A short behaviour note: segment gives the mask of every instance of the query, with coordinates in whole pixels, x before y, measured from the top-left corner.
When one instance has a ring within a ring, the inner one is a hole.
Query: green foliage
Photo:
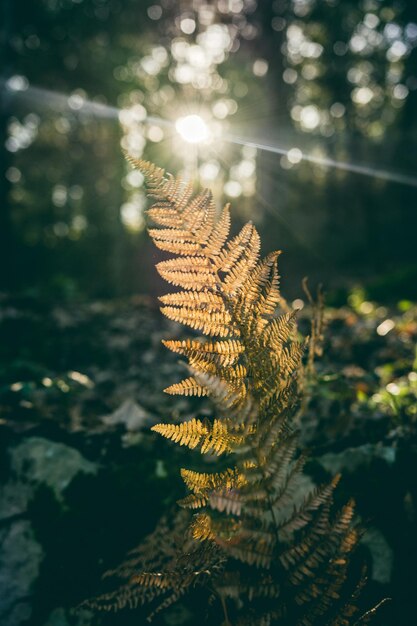
[[[357,439],[374,442],[386,439],[392,444],[404,436],[409,437],[415,433],[415,408],[417,316],[417,307],[408,301],[400,301],[396,307],[386,307],[367,299],[365,289],[354,289],[349,298],[349,305],[338,309],[326,308],[325,313],[326,327],[323,356],[316,365],[316,376],[311,382],[310,399],[303,418],[304,441],[309,445],[327,445],[334,438],[348,442]],[[307,327],[308,319],[301,319],[301,326]]]

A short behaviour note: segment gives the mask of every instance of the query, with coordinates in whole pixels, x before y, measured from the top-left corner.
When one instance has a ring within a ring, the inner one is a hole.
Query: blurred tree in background
[[[217,201],[233,200],[235,211],[260,223],[266,247],[280,245],[286,252],[285,273],[297,283],[305,270],[339,288],[358,280],[369,284],[379,297],[415,296],[416,268],[414,234],[417,223],[416,205],[417,117],[417,7],[411,2],[368,0],[278,0],[271,2],[244,0],[142,2],[137,0],[45,0],[29,4],[21,0],[3,0],[2,15],[1,141],[2,145],[1,212],[1,289],[69,297],[122,295],[153,290],[152,260],[143,236],[145,203],[141,176],[124,164],[121,147],[135,156],[143,156],[212,188]],[[215,138],[205,144],[188,144],[174,131],[177,118],[198,113],[212,129]],[[365,176],[331,165],[332,161],[368,168]],[[410,176],[406,183],[387,180],[386,171]],[[307,157],[329,160],[326,166],[303,159]],[[272,148],[272,152],[260,149],[259,144]]]

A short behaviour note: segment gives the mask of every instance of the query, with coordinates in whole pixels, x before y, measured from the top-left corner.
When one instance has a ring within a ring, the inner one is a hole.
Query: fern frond
[[[197,509],[202,508],[206,506],[208,502],[208,494],[207,492],[203,494],[199,493],[195,493],[189,494],[186,497],[179,500],[177,502],[181,507],[191,509]]]
[[[237,291],[245,282],[250,274],[251,270],[255,267],[258,260],[260,248],[260,238],[257,230],[253,227],[246,247],[244,251],[242,251],[240,260],[235,263],[230,267],[230,264],[222,263],[218,265],[218,269],[223,272],[225,272],[225,265],[228,267],[227,274],[223,282],[223,287],[225,294],[229,296]]]
[[[157,424],[150,429],[181,445],[185,445],[192,449],[198,445],[203,437],[208,435],[209,433],[207,426],[200,420],[194,418],[188,422],[184,422],[180,424]]]
[[[245,296],[241,303],[244,307],[245,303],[248,310],[250,305],[255,302],[258,303],[259,300],[267,287],[273,282],[278,289],[278,284],[274,281],[278,279],[277,266],[277,260],[281,253],[281,251],[275,251],[268,254],[257,266],[248,278],[248,283],[245,290]],[[257,314],[261,313],[258,307]]]
[[[158,299],[165,305],[174,306],[186,306],[191,308],[202,309],[210,308],[213,311],[225,311],[225,306],[222,298],[214,293],[207,290],[201,290],[203,291],[180,292],[164,295]]]
[[[194,418],[189,421],[178,424],[157,424],[150,429],[154,431],[182,446],[185,445],[192,449],[200,445],[200,450],[202,454],[210,453],[220,455],[226,452],[231,452],[240,444],[244,441],[244,434],[237,432],[233,432],[226,422],[219,419],[214,419],[212,423],[207,420],[203,421],[199,419]]]
[[[220,377],[191,367],[190,369],[193,374],[193,378],[197,381],[210,397],[214,404],[224,412],[228,413],[230,418],[235,418],[234,424],[239,425],[244,425],[243,420],[239,420],[240,413],[239,408],[243,405],[251,405],[250,401],[247,401],[246,397],[242,398],[240,390],[232,386]],[[255,415],[255,411],[248,413],[248,416]]]
[[[239,527],[234,528],[233,540],[229,540],[227,547],[228,552],[234,558],[242,562],[257,568],[269,569],[272,565],[275,545],[275,537],[266,533],[256,533],[249,530],[241,522]],[[217,537],[217,543],[222,546],[222,540]]]
[[[209,497],[208,501],[212,509],[229,514],[240,516],[242,511],[242,499],[240,494],[238,491],[229,489],[220,491],[212,492]]]
[[[171,263],[171,261],[177,262],[179,259],[173,259],[169,261],[163,261],[157,265],[157,269],[161,276],[170,283],[175,286],[190,290],[199,291],[205,290],[209,287],[215,287],[216,281],[215,277],[208,266],[205,259],[193,266],[182,265],[177,263]],[[200,256],[195,258],[200,260]]]
[[[200,397],[205,396],[208,394],[207,390],[205,386],[200,385],[194,377],[190,377],[185,379],[178,383],[172,385],[164,389],[164,392],[171,395],[175,395],[196,396]]]
[[[317,489],[307,497],[301,507],[295,509],[293,515],[287,520],[281,524],[279,530],[280,536],[288,538],[292,533],[301,529],[311,522],[315,511],[321,506],[331,501],[332,495],[340,479],[340,475],[336,475],[334,479],[329,483],[320,488]]]
[[[181,469],[181,475],[188,488],[195,493],[200,493],[206,490],[227,489],[231,489],[238,488],[246,482],[244,475],[235,468],[229,468],[222,472],[208,473],[202,473],[191,470]]]
[[[213,520],[209,515],[205,514],[197,514],[194,518],[193,522],[190,526],[190,532],[193,538],[198,541],[205,541],[210,540],[214,541],[216,539],[216,535],[212,527],[213,525]]]
[[[219,256],[229,235],[230,227],[230,206],[228,203],[224,208],[218,221],[215,225],[204,247],[205,254],[211,258]]]
[[[195,330],[200,330],[206,334],[211,336],[228,337],[231,333],[231,319],[230,314],[226,311],[218,311],[204,310],[187,307],[177,307],[163,306],[160,311],[167,317],[172,320],[183,324]],[[195,282],[194,287],[197,286],[202,289],[206,288],[206,282]],[[238,336],[238,331],[234,330],[234,335]],[[191,281],[193,277],[188,277]]]
[[[177,444],[218,456],[228,454],[228,467],[211,473],[186,469],[180,471],[189,493],[178,502],[188,521],[189,510],[198,511],[186,531],[179,519],[180,538],[170,539],[166,524],[165,533],[156,533],[154,556],[152,539],[145,544],[145,550],[132,553],[116,574],[124,583],[116,595],[101,598],[104,605],[134,605],[160,597],[159,609],[171,604],[191,587],[212,577],[211,586],[221,597],[236,600],[236,626],[271,626],[280,623],[302,626],[350,626],[357,611],[356,595],[351,603],[345,599],[348,561],[360,535],[353,522],[354,506],[350,501],[337,516],[332,513],[333,494],[338,478],[305,496],[299,505],[294,504],[305,458],[298,451],[298,440],[294,424],[299,411],[304,344],[298,341],[295,316],[279,293],[278,250],[259,260],[260,236],[252,223],[248,223],[231,239],[229,204],[224,207],[218,220],[211,192],[207,189],[193,196],[192,186],[148,162],[129,158],[130,162],[141,170],[155,203],[147,213],[153,224],[148,232],[157,247],[176,256],[157,264],[159,275],[182,291],[161,296],[161,311],[167,318],[201,332],[206,337],[164,342],[168,349],[187,358],[190,376],[164,390],[171,395],[208,396],[219,412],[212,420],[195,418],[178,424],[158,424],[151,429]]]
[[[163,341],[163,344],[172,351],[185,356],[190,360],[196,361],[200,358],[213,362],[223,367],[227,367],[234,364],[238,360],[240,355],[244,352],[244,347],[241,341],[237,339],[228,339],[220,341],[213,341],[203,342],[195,340],[171,341]]]
[[[256,247],[257,239],[256,237],[257,233],[255,228],[252,223],[248,223],[243,226],[239,234],[237,235],[227,243],[225,247],[215,260],[217,270],[226,273],[230,272],[235,266],[238,261],[245,257],[246,251],[253,237],[254,237],[253,245]]]
[[[282,348],[291,338],[294,332],[295,326],[295,312],[291,313],[286,313],[277,318],[273,319],[265,328],[260,337],[260,341],[261,345],[272,350],[274,355],[275,351],[280,352]]]
[[[164,181],[165,174],[165,170],[148,161],[136,158],[131,156],[127,151],[123,151],[126,159],[133,167],[141,171],[145,179],[147,187],[150,194],[153,189],[158,189]]]

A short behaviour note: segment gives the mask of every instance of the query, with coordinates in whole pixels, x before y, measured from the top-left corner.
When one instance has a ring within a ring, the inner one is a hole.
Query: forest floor
[[[179,379],[183,371],[177,357],[161,346],[161,339],[179,337],[182,329],[162,318],[155,304],[145,297],[78,304],[45,304],[34,298],[0,298],[0,580],[0,623],[4,626],[126,626],[143,622],[134,611],[101,615],[71,610],[84,599],[102,590],[100,574],[118,563],[127,551],[138,543],[183,492],[179,471],[189,453],[148,432],[157,421],[209,412],[209,403],[164,395],[163,388]],[[323,356],[316,363],[316,378],[308,390],[309,400],[300,426],[302,441],[309,451],[308,476],[316,484],[341,471],[343,475],[339,496],[341,503],[353,495],[367,529],[360,549],[369,566],[368,600],[375,603],[383,597],[392,597],[377,624],[414,625],[417,612],[415,557],[417,553],[416,513],[417,491],[417,307],[407,301],[386,309],[355,294],[347,307],[327,309]],[[156,624],[196,624],[195,606],[186,601],[159,618]],[[300,313],[300,332],[309,333],[308,310]]]

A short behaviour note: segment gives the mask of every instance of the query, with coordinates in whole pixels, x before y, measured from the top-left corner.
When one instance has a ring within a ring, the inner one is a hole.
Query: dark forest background
[[[143,228],[143,180],[130,174],[121,152],[121,144],[135,155],[154,160],[176,173],[185,172],[199,183],[213,188],[217,201],[232,200],[235,214],[257,221],[266,247],[282,247],[287,284],[296,293],[303,274],[318,277],[330,288],[339,290],[360,282],[382,299],[415,296],[416,275],[415,232],[416,228],[417,90],[417,8],[413,2],[312,0],[262,2],[235,0],[212,3],[167,1],[157,4],[136,0],[44,0],[32,4],[21,0],[2,0],[2,100],[0,121],[2,150],[1,205],[1,290],[37,293],[53,297],[107,297],[150,292],[154,278]],[[174,130],[145,120],[146,114],[173,122],[183,114],[199,111],[222,127],[220,138],[200,147],[191,165],[187,146],[179,145]],[[303,161],[275,154],[222,141],[225,132],[282,149],[300,149],[306,154],[366,167],[370,170],[366,176]],[[404,183],[386,180],[385,171],[411,179]]]

